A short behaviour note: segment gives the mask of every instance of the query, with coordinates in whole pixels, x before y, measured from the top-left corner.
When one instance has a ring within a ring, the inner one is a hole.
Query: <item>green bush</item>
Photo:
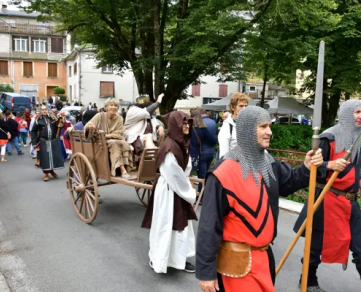
[[[65,89],[60,87],[56,87],[55,89],[54,87],[54,92],[56,95],[60,95],[65,94]]]
[[[59,95],[60,100],[64,102],[67,100],[67,96],[65,95]]]
[[[10,85],[6,84],[0,84],[0,92],[14,92],[14,90]]]
[[[309,151],[311,144],[311,140],[313,133],[312,127],[308,126],[294,125],[272,125],[271,130],[272,128],[273,135],[270,142],[270,148],[274,149],[289,150],[301,152],[305,152]]]

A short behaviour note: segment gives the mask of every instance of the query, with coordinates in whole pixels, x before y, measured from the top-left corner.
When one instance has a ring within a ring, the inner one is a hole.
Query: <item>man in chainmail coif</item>
[[[348,261],[349,250],[352,250],[353,260],[361,277],[361,213],[360,208],[357,202],[357,194],[359,190],[361,160],[360,153],[361,139],[355,144],[350,160],[346,161],[342,159],[345,153],[356,140],[361,131],[361,101],[357,100],[348,100],[343,103],[339,112],[339,123],[335,126],[328,129],[321,134],[321,141],[320,145],[324,161],[324,166],[327,167],[327,174],[325,178],[317,179],[316,200],[324,187],[335,170],[340,172],[332,187],[325,197],[323,202],[314,215],[308,281],[308,287],[307,291],[318,292],[325,291],[319,286],[316,272],[320,263],[340,263],[346,266]],[[297,232],[305,219],[307,214],[307,205],[305,205],[294,227],[294,231]]]
[[[259,107],[249,106],[240,112],[236,120],[237,146],[231,150],[221,159],[207,176],[205,190],[207,194],[204,199],[198,228],[196,266],[196,276],[200,281],[200,287],[204,292],[226,291],[258,291],[269,292],[274,291],[275,263],[270,244],[275,238],[277,233],[278,207],[279,195],[286,196],[300,189],[307,187],[309,183],[309,169],[311,163],[319,167],[323,162],[321,150],[317,151],[313,156],[311,150],[306,156],[303,164],[295,168],[272,157],[266,150],[269,145],[272,133],[271,128],[271,118],[267,111]]]

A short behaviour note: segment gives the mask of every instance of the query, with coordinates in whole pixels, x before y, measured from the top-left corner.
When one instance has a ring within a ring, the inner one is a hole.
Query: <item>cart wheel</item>
[[[152,191],[152,190],[145,189],[141,188],[135,188],[137,195],[142,204],[146,207],[148,207],[148,205]],[[145,181],[144,184],[148,184],[153,185],[153,181]]]
[[[82,221],[89,224],[89,223],[93,222],[96,217],[98,210],[99,203],[98,190],[97,178],[94,171],[92,166],[88,159],[84,154],[80,153],[75,153],[71,158],[69,162],[68,175],[68,187],[72,201],[74,207],[77,214]]]

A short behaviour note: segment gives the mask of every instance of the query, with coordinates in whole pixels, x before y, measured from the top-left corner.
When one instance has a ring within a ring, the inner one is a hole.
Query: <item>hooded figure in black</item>
[[[154,190],[150,200],[149,205],[141,227],[150,228],[150,249],[149,254],[151,267],[158,273],[166,273],[168,267],[170,267],[189,272],[194,272],[194,266],[186,261],[187,257],[191,257],[195,255],[195,237],[193,227],[191,220],[198,220],[192,206],[196,199],[196,193],[189,180],[191,165],[189,157],[190,140],[192,121],[185,113],[176,111],[168,114],[164,118],[168,125],[168,136],[160,148],[156,160],[156,167],[159,172],[154,184]]]
[[[64,163],[61,154],[60,146],[57,140],[60,130],[63,126],[55,115],[44,106],[42,106],[41,110],[42,114],[40,116],[35,122],[31,131],[31,140],[33,147],[37,149],[39,155],[38,156],[40,159],[40,166],[45,174],[44,181],[49,181],[49,173],[55,178],[59,177],[54,171],[58,169],[64,168]]]

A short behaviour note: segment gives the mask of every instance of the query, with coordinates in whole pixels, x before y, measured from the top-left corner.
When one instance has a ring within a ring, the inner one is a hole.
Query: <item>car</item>
[[[4,112],[5,111],[9,109],[15,114],[19,112],[22,114],[27,109],[31,110],[31,98],[25,95],[17,93],[5,92],[1,92],[0,95],[0,102],[4,108]]]
[[[65,112],[69,112],[71,116],[75,117],[76,119],[80,114],[80,112],[82,108],[82,106],[66,106],[61,109],[60,113]]]
[[[289,117],[280,117],[276,119],[275,124],[289,124]],[[300,121],[296,118],[292,118],[292,125],[300,125]]]

